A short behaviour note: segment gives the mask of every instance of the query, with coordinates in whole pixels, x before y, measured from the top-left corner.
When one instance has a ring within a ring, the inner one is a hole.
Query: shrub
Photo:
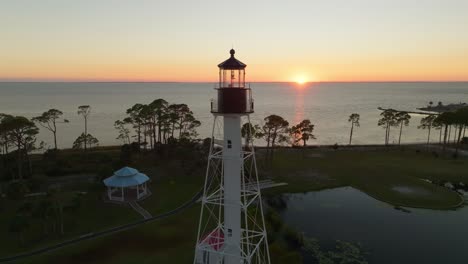
[[[293,229],[288,227],[284,229],[284,237],[286,241],[291,248],[296,249],[301,248],[304,244],[304,239],[302,234]]]

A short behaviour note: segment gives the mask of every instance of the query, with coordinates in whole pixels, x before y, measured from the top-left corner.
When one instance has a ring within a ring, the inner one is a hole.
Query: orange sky
[[[0,49],[0,80],[79,81],[188,81],[215,82],[217,77],[217,64],[228,58],[229,49],[234,46],[237,58],[247,64],[247,81],[295,81],[300,78],[309,81],[468,81],[468,36],[466,32],[468,1],[421,1],[416,3],[400,0],[390,1],[352,0],[337,6],[328,1],[256,2],[242,0],[233,5],[210,0],[199,3],[188,2],[160,3],[156,1],[77,1],[34,1],[25,6],[19,1],[0,2],[0,14],[4,24]]]

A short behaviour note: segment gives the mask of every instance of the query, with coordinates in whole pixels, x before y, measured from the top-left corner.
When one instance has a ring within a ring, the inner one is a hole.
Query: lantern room
[[[236,50],[232,49],[230,51],[230,58],[223,62],[218,65],[219,69],[219,88],[245,88],[245,71],[246,65],[238,60],[234,56]]]
[[[234,57],[235,53],[235,49],[230,49],[230,57],[226,60],[218,65],[219,71],[219,82],[217,88],[217,101],[212,100],[211,105],[211,113],[235,114],[252,113],[253,111],[253,102],[250,88],[246,87],[245,80],[245,69],[247,65],[238,60]]]

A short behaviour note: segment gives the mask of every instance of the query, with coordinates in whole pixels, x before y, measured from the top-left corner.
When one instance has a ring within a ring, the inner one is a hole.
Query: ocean
[[[457,82],[449,83],[413,83],[312,83],[301,85],[293,83],[252,83],[251,87],[255,104],[255,113],[250,116],[253,124],[262,124],[263,118],[271,114],[277,114],[288,120],[292,126],[304,119],[310,119],[315,126],[314,134],[318,138],[307,143],[311,145],[337,144],[347,144],[349,139],[350,125],[348,118],[351,113],[360,113],[360,127],[354,129],[353,144],[382,144],[384,140],[384,130],[376,125],[380,115],[379,107],[410,111],[426,106],[430,100],[437,104],[440,100],[443,104],[468,102],[468,83]],[[2,82],[0,86],[0,113],[33,117],[51,108],[55,108],[64,112],[64,117],[71,123],[58,125],[58,148],[70,148],[74,140],[82,133],[84,126],[83,119],[77,115],[77,106],[82,105],[90,105],[92,110],[88,123],[88,132],[98,138],[101,146],[121,144],[116,138],[118,132],[113,128],[114,121],[125,117],[125,111],[136,103],[149,103],[158,98],[162,98],[171,103],[186,103],[203,125],[197,130],[201,138],[210,136],[213,118],[210,112],[210,99],[216,97],[213,83],[43,83],[21,82],[12,83]],[[417,128],[422,116],[413,114],[409,126],[403,129],[402,143],[416,143],[426,142],[428,132]],[[48,147],[53,148],[52,133],[42,128],[37,141],[44,141]],[[390,142],[398,142],[398,129],[394,128],[391,134]],[[431,141],[438,141],[438,131],[432,131]]]

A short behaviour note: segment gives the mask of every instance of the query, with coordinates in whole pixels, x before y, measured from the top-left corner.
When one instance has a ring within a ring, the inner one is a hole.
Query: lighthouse
[[[245,140],[243,145],[241,132],[244,124],[250,124],[250,116],[254,111],[254,103],[250,86],[245,84],[245,70],[247,65],[235,58],[235,50],[231,49],[229,58],[218,65],[219,71],[219,80],[215,88],[217,94],[216,99],[211,99],[211,111],[214,120],[203,194],[201,201],[201,209],[197,239],[195,250],[194,264],[270,264],[270,259],[258,175],[253,145],[251,140]],[[245,125],[243,134],[249,133],[250,125]]]

